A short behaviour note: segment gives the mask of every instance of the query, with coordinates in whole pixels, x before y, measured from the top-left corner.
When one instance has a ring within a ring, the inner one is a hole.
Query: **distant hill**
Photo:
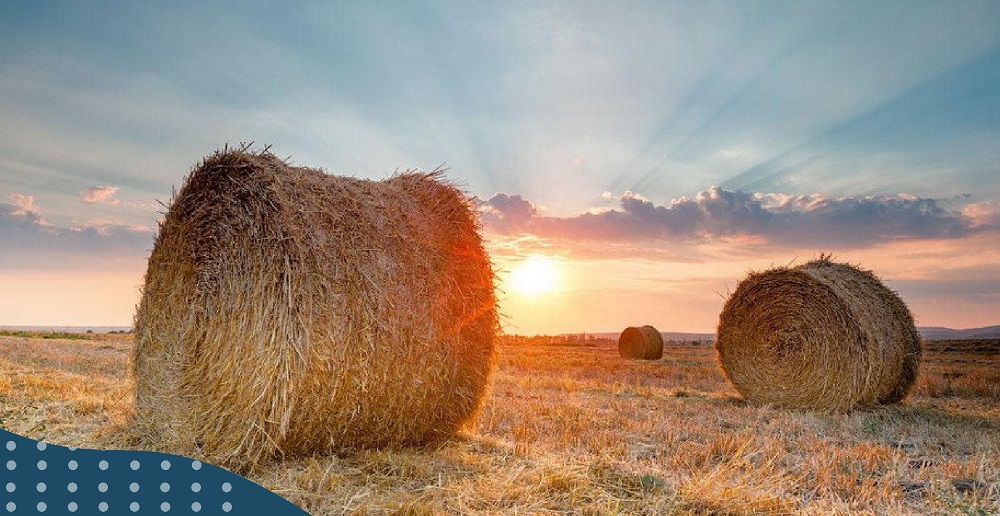
[[[1000,325],[978,328],[956,329],[941,327],[917,327],[918,331],[924,340],[953,340],[976,339],[1000,339]],[[661,332],[664,341],[690,341],[713,342],[715,338],[714,333]],[[587,333],[597,338],[617,340],[621,333],[615,332],[607,332],[603,333]]]
[[[710,342],[714,342],[715,338],[715,333],[695,333],[673,332],[661,332],[664,341],[691,341]]]
[[[943,327],[917,327],[918,331],[924,340],[953,340],[976,339],[1000,339],[1000,325],[966,329],[955,329]],[[95,333],[106,333],[113,330],[123,332],[131,330],[129,326],[22,326],[0,325],[0,329],[13,330],[40,331],[55,331],[77,333],[84,333],[89,330]],[[664,341],[690,341],[713,342],[716,334],[712,333],[661,332]],[[621,332],[604,332],[602,333],[586,333],[598,338],[617,340]]]
[[[918,331],[925,340],[951,340],[974,339],[1000,339],[1000,326],[988,326],[990,327],[975,328],[958,330],[944,327],[918,327]]]
[[[715,338],[715,333],[696,333],[674,332],[660,332],[664,341],[688,341],[713,342]],[[619,338],[621,332],[606,333],[589,333],[586,335],[591,335],[597,338],[615,340]]]
[[[129,332],[133,329],[128,326],[38,326],[40,325],[30,326],[0,325],[0,330],[23,331],[52,332],[79,333],[85,333],[88,331],[95,333],[107,333],[112,331],[125,333]]]

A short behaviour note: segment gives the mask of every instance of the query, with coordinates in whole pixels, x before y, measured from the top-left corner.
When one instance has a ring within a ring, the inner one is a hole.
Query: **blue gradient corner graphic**
[[[151,452],[78,449],[52,445],[26,438],[0,429],[0,514],[71,514],[88,515],[113,514],[130,515],[134,514],[275,515],[306,515],[306,512],[263,487],[221,468],[180,456]]]

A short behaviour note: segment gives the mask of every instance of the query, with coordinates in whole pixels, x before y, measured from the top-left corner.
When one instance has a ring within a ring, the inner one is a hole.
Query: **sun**
[[[512,290],[520,294],[531,296],[538,296],[551,293],[556,290],[558,282],[558,269],[556,263],[553,259],[542,255],[532,254],[523,261],[513,266],[508,277],[507,284]]]

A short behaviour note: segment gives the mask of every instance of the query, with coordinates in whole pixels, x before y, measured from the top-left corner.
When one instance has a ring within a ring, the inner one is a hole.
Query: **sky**
[[[0,325],[131,325],[157,223],[191,167],[222,145],[255,142],[299,165],[319,167],[332,174],[381,179],[398,170],[448,167],[447,176],[468,194],[482,220],[482,234],[496,271],[504,330],[521,334],[618,331],[628,325],[652,324],[664,331],[714,332],[722,305],[748,271],[805,262],[824,253],[874,271],[909,304],[918,325],[963,328],[1000,324],[1000,7],[996,1],[585,2],[540,1],[296,2],[100,2],[10,0],[0,3]]]

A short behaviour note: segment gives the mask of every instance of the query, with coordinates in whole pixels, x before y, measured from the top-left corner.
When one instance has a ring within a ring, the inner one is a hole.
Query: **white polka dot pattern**
[[[305,514],[301,510],[265,489],[220,468],[187,458],[150,452],[78,450],[24,438],[0,429],[0,491],[5,499],[0,498],[0,513],[27,514],[49,513],[108,514],[205,513],[210,514],[241,513],[240,506],[254,514]]]

